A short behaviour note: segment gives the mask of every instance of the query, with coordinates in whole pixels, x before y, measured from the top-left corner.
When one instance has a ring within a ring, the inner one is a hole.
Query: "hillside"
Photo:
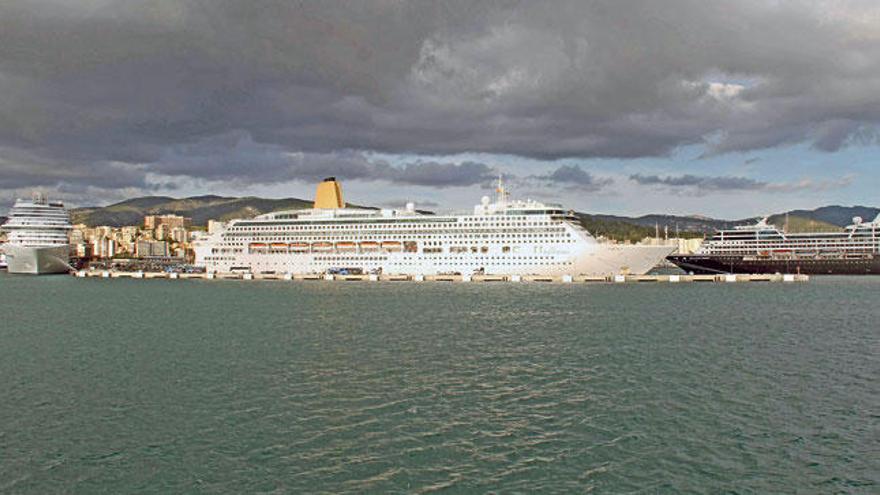
[[[847,226],[852,224],[852,218],[858,216],[867,222],[874,220],[880,212],[880,208],[860,206],[847,207],[834,205],[822,207],[812,210],[793,210],[788,212],[788,232],[829,232],[838,231]],[[661,229],[668,225],[671,235],[676,229],[682,233],[689,233],[700,232],[708,233],[718,229],[727,229],[740,225],[747,225],[756,222],[759,218],[749,218],[737,220],[726,220],[695,216],[682,216],[653,214],[636,217],[630,217],[607,215],[591,215],[597,219],[612,222],[622,222],[649,228],[653,232],[654,226],[658,224]],[[769,216],[768,222],[781,228],[786,225],[786,212]]]
[[[191,217],[194,226],[205,226],[209,219],[220,220],[228,220],[234,218],[248,218],[273,211],[311,207],[312,202],[295,198],[277,199],[266,199],[253,197],[233,198],[214,196],[202,196],[180,199],[165,197],[147,197],[128,200],[104,207],[78,208],[70,211],[73,223],[82,223],[92,226],[105,225],[117,227],[127,225],[142,225],[144,216],[158,214],[174,214]]]
[[[237,218],[248,218],[273,211],[311,207],[312,202],[296,198],[268,199],[253,197],[236,198],[208,195],[180,199],[168,197],[149,197],[135,198],[104,207],[77,208],[71,211],[73,223],[84,223],[91,226],[106,225],[113,226],[142,225],[144,215],[159,214],[177,214],[192,218],[194,226],[205,226],[209,219],[226,220]],[[717,229],[728,229],[734,226],[755,223],[756,218],[733,220],[714,219],[700,216],[681,216],[657,214],[634,217],[601,214],[577,213],[583,225],[593,234],[621,241],[629,240],[634,242],[654,235],[658,226],[662,236],[666,227],[670,236],[700,237]],[[837,231],[852,223],[852,217],[860,216],[866,221],[872,221],[880,212],[880,208],[857,206],[851,207],[828,206],[812,210],[796,210],[788,212],[788,232],[827,231]],[[785,224],[785,212],[769,217],[770,223],[782,228]]]
[[[818,208],[814,210],[794,210],[789,212],[790,217],[797,217],[837,226],[838,227],[845,227],[851,225],[854,217],[860,217],[866,222],[872,222],[880,213],[880,208],[873,207],[857,206],[849,207],[833,205]],[[771,217],[774,218],[784,217],[784,214]]]
[[[657,214],[646,215],[637,217],[632,217],[596,214],[592,216],[599,220],[610,222],[622,222],[648,228],[653,236],[655,232],[655,226],[659,226],[661,230],[667,225],[671,234],[676,231],[683,232],[712,232],[719,229],[728,229],[738,225],[754,223],[757,219],[729,220],[722,220],[696,216],[681,216]]]
[[[830,223],[804,216],[795,215],[790,212],[787,218],[785,214],[774,215],[768,218],[768,223],[775,225],[789,232],[795,233],[800,232],[837,232],[842,231],[843,227]]]
[[[622,220],[626,217],[613,217],[601,215],[594,215],[583,213],[576,213],[584,227],[595,236],[600,236],[619,241],[627,241],[636,242],[648,237],[653,237],[656,232],[655,226],[648,227],[637,224],[630,221]]]

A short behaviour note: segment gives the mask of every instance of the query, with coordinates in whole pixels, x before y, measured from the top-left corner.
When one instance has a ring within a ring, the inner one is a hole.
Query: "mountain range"
[[[179,199],[169,197],[155,196],[136,198],[103,207],[76,208],[70,211],[73,223],[83,223],[91,226],[106,225],[116,227],[127,225],[142,225],[145,215],[176,214],[192,218],[193,225],[204,227],[209,219],[224,221],[236,218],[250,218],[265,213],[282,210],[308,208],[312,206],[312,202],[295,198],[275,199],[266,199],[254,197],[237,198],[208,195]]]
[[[160,214],[177,214],[192,218],[193,225],[204,226],[210,218],[223,221],[235,218],[248,218],[277,210],[309,208],[313,202],[297,198],[269,199],[253,197],[225,197],[209,195],[179,199],[160,196],[141,197],[102,207],[73,208],[71,215],[74,223],[83,223],[90,226],[107,225],[111,226],[140,225],[145,215]],[[583,223],[592,233],[620,240],[637,240],[655,235],[655,227],[667,228],[671,237],[677,232],[683,236],[701,236],[712,231],[756,222],[757,218],[748,218],[736,220],[715,219],[702,216],[682,216],[655,214],[635,217],[584,213],[577,213]],[[787,223],[789,231],[838,231],[852,223],[852,218],[858,216],[867,221],[873,221],[880,212],[880,208],[861,206],[825,206],[812,210],[796,210],[780,213],[769,217],[769,222],[781,227]]]

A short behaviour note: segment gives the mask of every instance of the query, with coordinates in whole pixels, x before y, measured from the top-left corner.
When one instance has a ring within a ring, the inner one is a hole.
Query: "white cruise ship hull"
[[[69,263],[70,250],[69,245],[49,246],[19,246],[7,244],[4,248],[9,273],[22,274],[46,274],[67,273],[71,269]]]
[[[226,228],[194,243],[195,263],[210,272],[236,272],[301,274],[358,272],[410,275],[471,274],[556,276],[560,275],[603,276],[647,273],[675,249],[671,246],[624,245],[598,242],[580,223],[578,217],[559,206],[530,201],[509,201],[499,182],[499,201],[493,203],[485,196],[472,213],[438,215],[418,213],[410,203],[405,210],[375,210],[344,208],[339,187],[333,177],[319,184],[314,209],[275,212],[247,220],[232,220]]]
[[[591,276],[598,276],[623,274],[642,275],[647,273],[677,249],[673,246],[631,245],[611,244],[597,244],[597,249],[588,252],[581,256],[581,260],[573,274],[579,274]]]
[[[654,246],[587,243],[567,252],[561,250],[545,257],[546,261],[535,262],[528,256],[505,255],[496,252],[485,255],[459,255],[453,260],[443,254],[434,256],[417,253],[307,253],[239,254],[219,262],[203,263],[197,247],[197,262],[211,272],[247,271],[257,273],[286,273],[297,274],[322,273],[336,269],[354,269],[366,272],[380,272],[388,274],[431,275],[454,273],[471,274],[478,272],[501,275],[528,275],[557,276],[561,275],[610,276],[621,274],[641,275],[648,272],[674,251],[673,246]]]

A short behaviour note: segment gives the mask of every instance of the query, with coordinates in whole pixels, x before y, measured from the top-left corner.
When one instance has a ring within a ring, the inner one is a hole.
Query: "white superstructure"
[[[9,273],[26,273],[30,274],[63,273],[69,270],[69,258],[70,252],[69,233],[72,228],[68,215],[62,203],[48,201],[44,195],[35,194],[30,201],[18,200],[10,211],[8,221],[1,227],[8,235],[7,243],[3,246]]]
[[[716,231],[695,254],[700,255],[736,255],[769,257],[774,256],[789,256],[860,257],[880,254],[880,214],[874,221],[865,223],[861,217],[853,217],[853,223],[842,232],[788,233],[768,223],[768,219],[764,218],[754,225],[737,226],[732,229]]]
[[[558,205],[529,201],[510,201],[500,184],[498,198],[494,203],[487,197],[468,214],[425,214],[417,212],[411,203],[405,210],[345,208],[338,184],[331,178],[320,185],[316,208],[276,212],[248,220],[232,220],[224,229],[200,240],[195,245],[196,263],[210,272],[250,271],[256,273],[322,273],[339,270],[354,272],[423,275],[450,273],[471,274],[610,275],[624,273],[641,274],[647,272],[675,248],[668,246],[643,246],[600,243],[583,228],[575,216]],[[327,200],[321,192],[335,191],[339,198]]]

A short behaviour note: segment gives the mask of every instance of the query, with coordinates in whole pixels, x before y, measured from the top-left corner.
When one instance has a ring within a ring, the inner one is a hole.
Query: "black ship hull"
[[[880,275],[880,257],[874,256],[867,258],[854,259],[834,258],[761,258],[737,256],[677,255],[672,255],[666,259],[686,272],[697,274],[726,274],[730,273],[745,274],[754,274],[795,273],[815,275]]]

